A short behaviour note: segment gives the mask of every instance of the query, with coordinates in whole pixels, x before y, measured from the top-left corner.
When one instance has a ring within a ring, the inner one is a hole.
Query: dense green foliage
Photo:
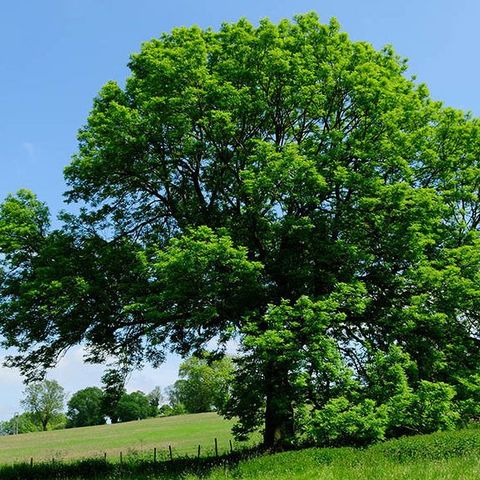
[[[74,393],[68,402],[68,409],[67,414],[68,420],[67,427],[77,427],[99,425],[105,424],[107,415],[112,423],[123,422],[154,417],[159,413],[158,408],[162,398],[161,390],[158,386],[147,395],[140,391],[127,393],[125,387],[125,378],[120,371],[110,369],[106,371],[102,378],[103,384],[103,390],[97,387],[88,387]]]
[[[96,425],[100,425],[106,422],[105,416],[103,412],[103,401],[104,393],[99,387],[88,387],[74,393],[70,398],[67,405],[68,408],[67,413],[68,422],[66,427],[79,427]]]
[[[202,359],[195,357],[191,357],[183,362],[180,366],[179,371],[179,378],[169,390],[169,402],[174,411],[179,411],[182,405],[187,413],[192,413],[208,412],[213,410],[221,411],[225,408],[230,396],[230,384],[233,378],[234,370],[232,359],[228,355],[219,360],[208,361],[207,359]]]
[[[427,88],[406,77],[406,63],[388,47],[378,51],[366,42],[352,42],[334,20],[324,26],[313,13],[275,24],[263,19],[257,27],[244,20],[222,26],[219,31],[183,27],[145,43],[129,63],[131,74],[123,87],[110,81],[99,92],[85,126],[79,131],[79,150],[65,171],[68,201],[82,204],[79,215],[63,215],[64,227],[51,231],[47,208],[27,191],[7,198],[0,209],[0,242],[2,268],[0,326],[6,345],[20,352],[8,361],[32,378],[54,363],[60,351],[83,341],[93,362],[115,357],[121,365],[160,364],[169,348],[183,355],[202,352],[214,342],[220,355],[231,338],[239,340],[243,352],[237,363],[232,396],[223,410],[227,416],[238,418],[237,435],[244,435],[264,425],[264,445],[271,447],[304,440],[328,444],[363,443],[393,435],[449,429],[478,417],[480,349],[479,345],[480,255],[479,250],[480,126],[478,120],[430,99]]]
[[[9,420],[4,421],[0,422],[0,435],[13,435],[34,432],[41,431],[41,428],[33,421],[31,413],[24,412],[24,413],[15,415]]]
[[[111,423],[117,423],[119,419],[118,405],[121,399],[126,393],[125,382],[126,384],[126,378],[125,373],[115,369],[107,369],[102,376],[102,387],[103,392],[102,399],[102,413],[110,418]]]
[[[119,421],[124,422],[143,419],[147,418],[151,416],[152,408],[147,396],[143,393],[138,391],[129,394],[124,392],[117,405],[116,410]]]
[[[155,386],[147,395],[150,407],[150,415],[148,416],[154,417],[159,414],[159,409],[162,403],[164,398],[161,387]]]

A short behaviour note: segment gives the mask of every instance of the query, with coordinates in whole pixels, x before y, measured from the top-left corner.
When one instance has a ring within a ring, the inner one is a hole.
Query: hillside
[[[212,453],[214,448],[214,439],[217,438],[219,451],[223,452],[230,448],[228,440],[233,440],[230,430],[232,423],[213,413],[202,414],[186,415],[150,419],[117,424],[24,434],[16,436],[0,437],[0,464],[24,461],[30,461],[31,456],[36,460],[67,459],[103,457],[106,452],[109,459],[118,458],[121,451],[125,456],[135,451],[151,451],[157,446],[159,458],[166,455],[170,444],[175,455],[196,454],[199,443],[202,448],[202,454]]]
[[[93,460],[37,463],[33,468],[28,464],[0,465],[0,479],[5,480],[82,480],[94,478],[101,480],[116,480],[120,478],[127,480],[229,480],[311,480],[315,479],[330,480],[398,480],[472,480],[480,478],[480,428],[469,428],[461,431],[445,432],[386,441],[364,449],[346,448],[312,448],[269,455],[257,455],[252,451],[249,459],[246,451],[218,458],[174,458],[173,462],[169,460],[153,462],[152,458],[138,458],[128,455],[122,463],[105,462],[101,459]],[[218,417],[204,415],[191,418],[191,424],[218,424]]]
[[[480,431],[465,430],[457,432],[444,432],[428,435],[393,440],[373,446],[364,450],[351,448],[309,449],[262,456],[241,462],[227,470],[221,467],[216,468],[206,475],[193,475],[184,477],[189,480],[244,480],[312,480],[316,479],[327,480],[474,480],[480,479]],[[133,475],[124,477],[129,480],[158,479],[166,477],[161,476],[155,477]]]

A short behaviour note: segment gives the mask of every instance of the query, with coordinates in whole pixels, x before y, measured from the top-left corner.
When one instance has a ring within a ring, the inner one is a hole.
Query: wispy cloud
[[[27,154],[29,159],[31,160],[35,160],[35,147],[33,143],[29,142],[23,142],[22,147],[25,151]]]

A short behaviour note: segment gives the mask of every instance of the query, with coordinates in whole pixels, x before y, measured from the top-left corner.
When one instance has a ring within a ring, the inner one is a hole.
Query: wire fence
[[[105,452],[101,455],[94,457],[79,459],[63,459],[53,457],[49,460],[44,458],[36,459],[32,456],[29,461],[15,462],[9,465],[0,465],[0,479],[5,480],[44,480],[56,478],[103,478],[115,473],[115,478],[138,478],[132,475],[139,473],[165,474],[191,472],[201,475],[213,467],[220,465],[226,466],[258,454],[259,448],[240,443],[236,444],[230,440],[221,443],[214,437],[209,445],[198,444],[195,452],[183,453],[171,445],[146,449],[140,451],[131,449],[114,452]]]
[[[210,444],[200,443],[194,447],[178,448],[174,444],[163,445],[159,447],[141,448],[109,449],[101,453],[94,455],[89,455],[82,457],[63,457],[59,454],[51,456],[50,459],[44,455],[39,457],[32,456],[28,459],[19,460],[15,458],[10,465],[27,464],[31,467],[36,465],[49,463],[52,465],[64,463],[72,463],[87,460],[97,461],[101,459],[106,463],[116,463],[123,464],[127,462],[151,462],[156,463],[170,461],[177,459],[198,459],[205,458],[209,459],[223,457],[250,450],[256,446],[256,442],[234,442],[230,439],[221,443],[215,436]]]

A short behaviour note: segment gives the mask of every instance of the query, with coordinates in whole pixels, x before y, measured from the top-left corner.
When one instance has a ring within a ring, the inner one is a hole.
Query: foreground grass
[[[377,480],[397,479],[414,480],[471,480],[480,478],[480,429],[466,429],[458,432],[445,432],[390,441],[364,449],[343,448],[319,449],[315,448],[247,458],[248,453],[237,453],[230,457],[203,459],[187,458],[155,463],[132,457],[122,465],[105,463],[101,461],[90,461],[66,463],[54,465],[50,463],[31,468],[27,465],[11,467],[0,467],[0,479],[5,480],[91,479],[106,480],[158,480],[162,479],[177,480],[238,480],[242,479],[259,480],[311,480],[315,479],[330,480],[356,480],[360,479]]]
[[[184,480],[196,480],[200,478],[211,480],[239,479],[262,480],[311,480],[315,479],[330,480],[357,480],[361,479],[370,480],[476,480],[480,477],[480,460],[474,456],[433,461],[419,461],[403,464],[399,464],[383,459],[376,459],[376,461],[359,461],[352,464],[345,463],[340,461],[327,465],[317,464],[312,456],[305,454],[295,459],[286,454],[284,458],[277,455],[266,461],[254,461],[248,462],[228,471],[221,469],[215,470],[205,476],[187,475]],[[163,478],[167,477],[144,476],[146,477],[132,476],[132,480]]]
[[[252,459],[227,469],[214,469],[202,478],[212,480],[226,479],[277,480],[309,480],[318,478],[324,480],[356,480],[360,479],[377,480],[397,479],[414,480],[467,480],[480,478],[480,430],[471,428],[455,432],[444,432],[389,441],[363,450],[350,448],[328,449],[308,449]],[[200,477],[191,474],[184,479],[193,480]]]
[[[233,439],[230,432],[232,422],[226,420],[214,413],[205,414],[187,415],[150,419],[113,425],[106,425],[45,432],[38,432],[16,436],[0,437],[0,464],[9,464],[17,462],[29,462],[33,456],[34,462],[53,459],[60,461],[84,458],[103,458],[105,453],[110,461],[119,461],[120,451],[125,458],[135,452],[142,452],[146,455],[152,455],[154,446],[158,451],[158,459],[167,458],[169,445],[171,444],[174,456],[196,454],[200,443],[202,456],[212,454],[214,450],[214,438],[218,439],[219,454],[230,449],[229,441]]]

